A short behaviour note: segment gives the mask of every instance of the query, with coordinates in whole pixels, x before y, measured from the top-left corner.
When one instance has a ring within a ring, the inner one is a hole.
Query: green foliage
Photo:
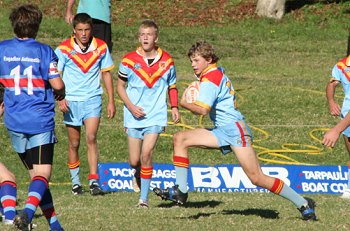
[[[342,1],[338,4],[310,3],[290,12],[280,21],[255,17],[251,8],[246,8],[255,1],[226,1],[194,1],[190,4],[186,1],[114,1],[113,39],[114,43],[113,57],[117,67],[124,53],[134,50],[137,45],[136,34],[139,22],[145,17],[156,18],[160,24],[160,38],[159,45],[170,53],[174,58],[177,69],[180,94],[188,83],[193,81],[193,74],[186,54],[188,49],[195,41],[203,39],[213,43],[221,59],[220,63],[234,84],[238,99],[238,106],[253,129],[257,146],[272,150],[279,149],[286,144],[298,144],[297,149],[304,149],[307,144],[321,149],[319,155],[310,155],[307,151],[303,153],[286,153],[285,155],[303,163],[326,165],[345,165],[349,157],[341,139],[333,150],[324,149],[319,142],[308,134],[316,129],[314,135],[320,140],[324,129],[333,126],[339,119],[329,115],[324,91],[334,64],[346,54],[349,19],[349,1]],[[348,230],[350,226],[348,215],[350,210],[346,203],[336,196],[326,195],[311,196],[318,202],[317,210],[320,222],[304,222],[299,219],[299,214],[291,203],[270,194],[214,193],[190,193],[189,205],[184,208],[170,208],[169,204],[150,194],[150,209],[147,211],[135,209],[138,198],[137,193],[116,193],[96,198],[87,194],[81,197],[73,197],[70,193],[70,181],[67,164],[67,137],[61,113],[57,112],[57,127],[56,131],[59,141],[55,148],[55,160],[51,186],[59,219],[67,230],[233,230]],[[123,131],[122,104],[118,100],[116,118],[112,120],[107,119],[104,112],[98,136],[101,162],[126,162],[128,153],[126,137]],[[64,4],[56,2],[38,0],[29,2],[39,3],[45,14],[37,40],[50,44],[54,48],[64,39],[69,37],[72,30],[63,20]],[[20,161],[12,149],[5,128],[2,123],[0,127],[1,155],[0,159],[17,175],[19,194],[19,208],[23,208],[28,178]],[[190,149],[191,164],[203,164],[238,163],[232,155],[222,156],[218,150]],[[153,158],[155,162],[172,163],[172,141],[170,137],[164,136],[159,139]],[[13,1],[0,1],[0,40],[12,38],[13,34],[8,19],[9,9],[13,7]],[[183,111],[182,116],[185,124],[195,127],[202,126],[211,126],[209,119],[204,117],[203,123],[199,123],[199,118]],[[84,181],[88,171],[86,156],[86,147],[83,133],[80,147],[81,161],[81,177]],[[38,213],[38,217],[33,221],[40,226],[35,230],[47,230],[45,219]],[[211,15],[205,9],[220,8],[223,18],[216,18]],[[167,133],[172,134],[183,127],[168,126]],[[167,12],[172,3],[177,5],[175,13]],[[343,98],[339,87],[337,97],[339,104]],[[267,156],[273,161],[278,159],[273,156]],[[114,79],[118,78],[115,68]],[[337,211],[335,216],[330,215],[333,211]],[[204,17],[208,13],[208,20]]]

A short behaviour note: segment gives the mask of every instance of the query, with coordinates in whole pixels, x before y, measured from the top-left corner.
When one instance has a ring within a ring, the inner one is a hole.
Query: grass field
[[[339,119],[329,115],[324,91],[334,64],[346,54],[350,6],[349,0],[328,4],[324,1],[298,1],[306,3],[291,11],[280,21],[256,18],[253,13],[254,1],[229,0],[225,1],[167,1],[115,1],[113,1],[113,36],[114,46],[113,57],[117,67],[123,54],[136,48],[136,31],[139,22],[145,17],[155,18],[160,24],[160,46],[173,55],[178,75],[180,93],[194,77],[186,55],[188,48],[197,40],[204,39],[214,44],[221,59],[219,64],[223,66],[238,92],[238,106],[253,130],[256,152],[271,150],[263,156],[262,164],[282,163],[287,164],[301,163],[319,165],[345,165],[349,158],[341,139],[333,150],[324,149],[320,143],[324,130],[334,125]],[[55,161],[51,187],[58,216],[65,229],[69,231],[92,230],[321,230],[350,230],[350,204],[335,195],[311,195],[317,202],[318,222],[304,222],[292,204],[282,198],[270,194],[248,193],[190,193],[188,204],[182,208],[169,206],[169,203],[161,201],[151,193],[150,198],[150,209],[146,211],[135,209],[139,194],[122,192],[109,194],[102,197],[92,197],[88,194],[74,198],[70,193],[70,180],[67,164],[67,137],[61,114],[57,113],[57,133],[59,140],[55,150]],[[103,116],[98,138],[101,162],[127,162],[126,137],[123,132],[122,105],[117,97],[117,117],[111,121]],[[63,19],[64,5],[56,2],[35,0],[39,3],[45,14],[38,40],[49,44],[54,48],[72,32]],[[19,195],[19,208],[23,207],[26,196],[28,177],[12,149],[3,122],[0,126],[1,159],[17,176]],[[191,164],[203,164],[238,163],[233,155],[222,156],[219,151],[194,149],[190,151]],[[168,135],[160,138],[153,158],[156,163],[172,163],[172,143]],[[7,17],[14,1],[4,0],[0,2],[0,40],[13,37]],[[194,127],[211,125],[207,117],[201,124],[199,118],[183,111],[183,123]],[[81,179],[87,176],[86,148],[83,140],[80,149],[82,165]],[[291,144],[302,153],[292,151],[282,154],[294,161],[272,155]],[[49,229],[39,210],[35,221],[38,231]],[[172,134],[181,127],[168,126],[167,134]],[[337,93],[338,101],[343,101],[340,87]],[[309,150],[317,150],[316,154],[311,155]],[[113,72],[116,81],[117,68]],[[0,230],[7,230],[1,224]]]

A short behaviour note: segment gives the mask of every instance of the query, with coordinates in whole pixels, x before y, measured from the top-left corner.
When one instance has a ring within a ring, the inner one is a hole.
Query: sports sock
[[[272,192],[285,198],[289,200],[297,206],[297,208],[300,208],[302,206],[307,204],[307,201],[301,196],[297,193],[291,188],[287,185],[281,180],[277,178],[275,178],[275,180],[274,184],[270,190]]]
[[[74,163],[68,163],[69,171],[70,171],[72,184],[73,186],[77,184],[77,185],[81,185],[80,178],[79,179],[80,167],[80,160],[78,160]]]
[[[141,170],[140,174],[141,180],[141,188],[140,199],[144,201],[148,201],[148,194],[150,186],[153,170],[153,166],[147,167],[145,167],[141,166]]]
[[[44,194],[48,188],[48,183],[47,179],[41,176],[34,176],[29,186],[28,198],[25,207],[24,211],[27,213],[29,221],[31,222],[35,213],[36,210],[39,205],[40,201],[41,201]]]
[[[99,176],[98,174],[89,174],[88,177],[89,182],[89,186],[91,186],[93,182],[98,182]]]
[[[44,194],[39,204],[40,207],[48,222],[50,226],[50,230],[62,230],[62,228],[57,218],[54,207],[53,202],[52,196],[49,187]]]
[[[6,220],[13,220],[16,214],[16,202],[17,192],[16,183],[11,181],[5,181],[1,183],[0,188],[0,196],[2,208],[3,208],[2,213],[4,216]]]
[[[173,161],[176,173],[176,185],[179,185],[179,190],[184,193],[187,193],[188,189],[187,188],[187,181],[189,164],[189,160],[190,159],[182,157],[173,155]]]

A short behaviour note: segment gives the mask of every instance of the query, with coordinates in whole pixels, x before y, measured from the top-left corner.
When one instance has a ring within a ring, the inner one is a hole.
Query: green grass
[[[253,129],[253,133],[256,140],[255,145],[270,150],[281,149],[284,144],[298,144],[297,149],[307,149],[304,145],[311,145],[320,149],[319,155],[310,155],[306,153],[290,153],[284,154],[303,163],[322,165],[345,165],[349,157],[341,139],[333,150],[326,149],[308,134],[316,129],[314,135],[320,140],[324,132],[316,130],[332,127],[339,119],[329,115],[324,91],[333,66],[346,53],[349,19],[350,2],[344,1],[338,4],[310,4],[288,14],[280,21],[247,17],[240,20],[228,16],[241,1],[226,1],[226,5],[219,5],[225,9],[222,21],[213,21],[209,14],[207,23],[200,22],[190,25],[189,20],[195,16],[185,9],[184,14],[174,18],[170,11],[168,18],[153,11],[148,11],[160,24],[160,46],[169,52],[174,58],[178,74],[180,94],[188,83],[194,79],[186,53],[190,46],[197,40],[204,39],[214,44],[221,59],[219,63],[225,68],[227,74],[233,82],[238,94],[238,106]],[[81,197],[70,196],[69,175],[67,165],[67,137],[61,113],[57,113],[57,134],[59,141],[55,148],[55,160],[51,186],[59,219],[67,230],[232,230],[348,230],[350,227],[348,202],[342,200],[335,195],[311,195],[317,202],[318,222],[304,222],[299,219],[299,214],[292,204],[279,197],[270,194],[228,193],[190,193],[188,205],[184,208],[172,208],[151,194],[150,199],[150,209],[147,211],[135,209],[139,194],[120,192],[96,198],[87,194]],[[137,42],[135,37],[138,24],[145,16],[137,12],[146,1],[113,1],[115,12],[113,24],[114,58],[116,67],[125,53],[135,49]],[[103,116],[98,137],[101,162],[127,162],[127,150],[126,137],[123,131],[122,104],[117,102],[117,118],[110,120]],[[46,13],[37,40],[50,44],[54,48],[71,33],[71,28],[65,24],[62,17],[64,10],[61,4],[38,0]],[[12,149],[5,127],[1,124],[0,129],[1,154],[0,160],[16,173],[19,192],[19,209],[24,206],[28,177],[18,158]],[[222,156],[218,150],[192,149],[190,152],[191,164],[203,164],[238,163],[232,155]],[[170,137],[160,137],[153,158],[155,162],[172,163],[172,143]],[[12,1],[0,1],[0,40],[13,37],[7,18]],[[86,147],[83,138],[80,149],[82,165],[81,177],[84,181],[87,174]],[[187,113],[181,113],[185,123],[194,127],[201,126],[197,117]],[[210,1],[195,2],[191,7],[199,7],[198,14],[214,4]],[[48,230],[44,219],[39,211],[34,222],[39,225],[38,230]],[[182,128],[169,126],[166,133],[171,134]],[[210,126],[209,118],[204,118],[203,126]],[[337,95],[340,104],[342,95],[339,87]],[[279,160],[272,156],[263,156],[271,161]],[[157,4],[149,3],[144,8],[156,7]],[[180,1],[177,7],[186,6],[184,2]],[[114,72],[114,78],[117,79],[117,67]],[[169,6],[167,0],[163,6]],[[132,8],[133,3],[139,7]]]

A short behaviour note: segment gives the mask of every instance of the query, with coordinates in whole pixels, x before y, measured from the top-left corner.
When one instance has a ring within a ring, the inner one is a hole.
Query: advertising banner
[[[348,182],[348,166],[316,166],[294,165],[262,165],[262,171],[266,174],[278,178],[282,180],[297,192],[303,194],[339,194],[343,192]],[[240,166],[232,164],[224,164],[215,166],[197,165],[190,165],[188,177],[188,187],[189,191],[208,192],[268,192],[270,191],[253,185]],[[133,191],[132,184],[133,170],[128,163],[100,163],[98,167],[100,178],[99,182],[103,190],[111,192],[120,191]],[[172,187],[175,183],[176,175],[173,164],[160,164],[154,163],[152,180],[150,190],[155,187],[162,188]]]

